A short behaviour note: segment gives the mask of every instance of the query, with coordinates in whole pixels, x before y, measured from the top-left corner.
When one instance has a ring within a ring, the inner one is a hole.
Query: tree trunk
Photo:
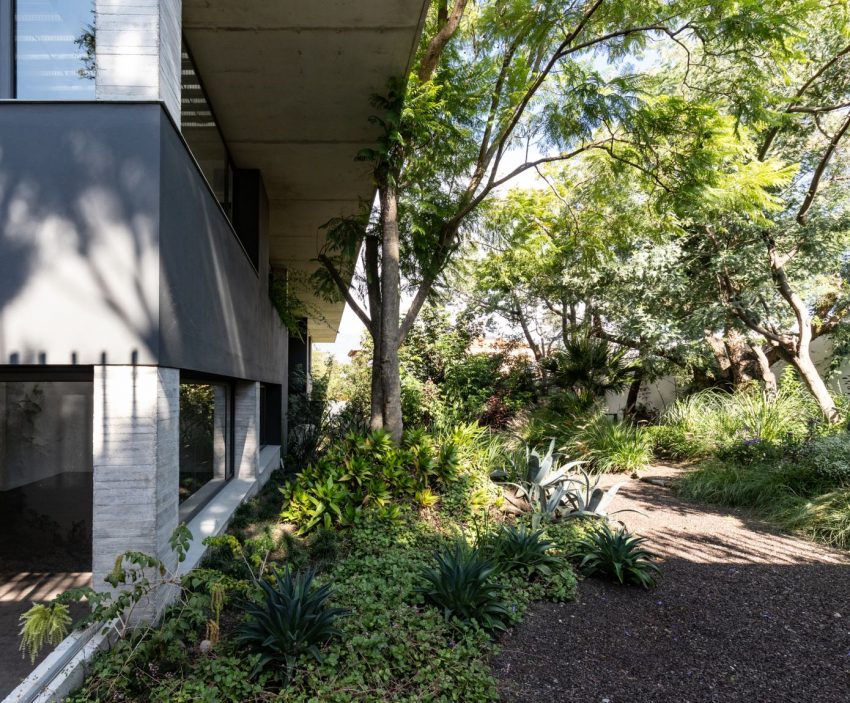
[[[812,360],[807,348],[804,353],[799,352],[790,356],[789,361],[799,373],[803,382],[815,398],[824,417],[831,423],[836,423],[841,419],[833,399]]]
[[[776,377],[771,368],[770,361],[761,346],[757,344],[753,344],[752,349],[758,361],[760,373],[764,386],[766,394],[772,399],[776,397],[778,393],[778,386]]]
[[[629,387],[624,412],[624,416],[630,417],[634,416],[637,404],[640,389],[642,382],[642,373],[639,369],[635,370],[633,379]]]
[[[370,414],[369,427],[372,432],[384,426],[383,412],[382,367],[381,359],[382,319],[378,245],[378,240],[373,236],[367,236],[365,243],[365,268],[371,325],[369,329],[373,339],[373,356],[371,374]]]
[[[381,211],[382,230],[381,261],[382,267],[380,356],[384,427],[397,444],[401,441],[403,429],[399,359],[400,329],[399,321],[400,307],[400,250],[396,187],[390,176],[390,182],[379,189]]]

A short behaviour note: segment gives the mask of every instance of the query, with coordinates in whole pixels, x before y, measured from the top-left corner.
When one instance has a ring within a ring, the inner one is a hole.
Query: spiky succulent
[[[622,525],[617,531],[612,531],[607,523],[602,523],[591,535],[577,543],[572,556],[578,560],[578,567],[586,576],[600,574],[616,580],[622,584],[635,584],[647,588],[654,586],[661,572],[656,562],[657,556],[642,546],[647,539],[630,534]]]

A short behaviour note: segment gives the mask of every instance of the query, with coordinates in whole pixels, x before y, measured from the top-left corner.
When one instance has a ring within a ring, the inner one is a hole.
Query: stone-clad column
[[[182,0],[96,0],[96,96],[98,100],[162,100],[175,122],[180,125],[181,67],[182,44],[181,39]]]
[[[235,384],[234,431],[234,477],[241,479],[252,479],[257,477],[259,473],[260,425],[260,384],[256,382],[249,382]]]
[[[109,588],[102,580],[112,570],[116,557],[127,550],[138,550],[157,557],[172,568],[177,564],[169,546],[169,539],[178,523],[179,436],[179,370],[147,366],[94,366],[93,479],[93,584],[96,589]]]

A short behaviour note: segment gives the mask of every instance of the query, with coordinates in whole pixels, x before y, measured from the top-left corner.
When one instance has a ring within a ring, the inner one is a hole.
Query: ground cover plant
[[[126,701],[347,701],[496,700],[497,693],[487,660],[497,646],[492,634],[519,622],[529,602],[542,599],[567,600],[575,597],[576,579],[567,557],[588,529],[579,521],[555,521],[542,530],[532,528],[526,515],[515,521],[500,508],[499,488],[488,479],[494,461],[501,460],[501,440],[476,427],[464,425],[442,439],[420,434],[402,450],[383,448],[381,436],[349,437],[317,463],[339,479],[326,457],[334,456],[350,469],[359,462],[357,473],[366,483],[379,466],[400,467],[394,458],[403,453],[405,469],[418,462],[426,477],[445,452],[441,439],[452,441],[455,466],[427,487],[436,500],[427,505],[411,500],[413,485],[390,489],[383,506],[375,497],[360,503],[356,521],[314,524],[308,531],[282,521],[292,503],[291,478],[278,473],[259,495],[240,509],[229,534],[207,540],[210,550],[202,566],[181,579],[182,596],[167,611],[160,626],[131,629],[110,650],[97,656],[84,686],[70,700],[74,703]],[[322,494],[324,483],[316,472],[308,492]],[[314,519],[305,514],[302,525]]]

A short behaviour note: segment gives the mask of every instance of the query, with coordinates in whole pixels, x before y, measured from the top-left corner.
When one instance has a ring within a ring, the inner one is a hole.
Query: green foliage
[[[284,499],[282,518],[297,525],[300,533],[306,533],[317,527],[351,526],[357,522],[366,508],[375,508],[388,519],[394,519],[394,514],[389,505],[394,500],[411,501],[418,492],[450,483],[458,473],[458,451],[451,437],[445,437],[437,448],[431,436],[420,430],[408,430],[400,446],[396,446],[385,431],[376,431],[366,435],[350,435],[333,445],[322,458],[299,473],[292,482],[281,489]]]
[[[327,602],[332,594],[332,585],[328,583],[318,587],[314,586],[314,575],[312,571],[293,573],[288,567],[283,570],[275,570],[272,575],[272,583],[262,579],[256,583],[262,592],[262,601],[258,603],[247,601],[240,605],[248,619],[237,632],[234,642],[244,645],[261,655],[254,668],[257,672],[271,664],[286,664],[287,679],[292,675],[299,658],[307,653],[320,663],[323,659],[319,649],[333,638],[341,636],[342,632],[337,626],[337,620],[348,613],[343,609],[328,607]]]
[[[448,621],[455,618],[463,622],[474,621],[486,631],[505,630],[511,617],[503,594],[505,586],[496,582],[497,564],[485,555],[480,548],[470,546],[459,539],[451,546],[435,553],[436,566],[423,569],[421,575],[425,583],[419,590],[427,601],[441,609],[444,618]]]
[[[569,569],[562,557],[552,552],[554,543],[546,539],[543,530],[533,530],[521,525],[503,525],[495,535],[483,545],[485,552],[490,554],[500,570],[508,572],[519,572],[529,578],[536,576],[547,578],[551,577],[554,571]]]
[[[579,334],[565,340],[563,349],[555,352],[546,359],[543,365],[550,373],[552,382],[566,391],[572,391],[580,397],[598,398],[604,396],[606,392],[621,392],[633,377],[635,363],[628,358],[626,348],[615,349],[605,340],[593,337],[588,334]]]
[[[744,446],[777,446],[790,441],[803,439],[815,428],[822,426],[822,419],[817,406],[802,388],[793,371],[788,369],[781,379],[778,395],[771,397],[753,386],[731,393],[710,390],[697,393],[676,401],[662,417],[662,429],[653,430],[651,434],[659,454],[680,458],[694,458],[720,452],[733,452]]]
[[[847,491],[850,484],[850,436],[845,432],[825,436],[812,435],[801,441],[791,438],[780,444],[756,443],[744,444],[720,453],[717,457],[704,462],[683,476],[678,489],[683,496],[691,500],[752,509],[785,529],[793,530],[840,548],[850,548],[850,534],[848,530]]]
[[[47,604],[35,604],[20,617],[21,629],[19,633],[21,638],[19,650],[34,663],[45,644],[56,646],[68,635],[72,621],[69,611],[68,605],[54,600]]]
[[[579,569],[588,576],[598,574],[614,579],[621,584],[633,584],[648,588],[655,585],[660,569],[655,562],[655,555],[643,547],[645,538],[635,536],[629,533],[624,526],[613,532],[607,523],[601,523],[591,535],[577,543],[573,557],[579,560]]]
[[[594,470],[601,473],[618,472],[636,472],[648,466],[652,462],[651,439],[645,432],[643,428],[626,421],[621,422],[609,420],[606,416],[599,414],[580,427],[571,443],[570,448],[587,460]]]

